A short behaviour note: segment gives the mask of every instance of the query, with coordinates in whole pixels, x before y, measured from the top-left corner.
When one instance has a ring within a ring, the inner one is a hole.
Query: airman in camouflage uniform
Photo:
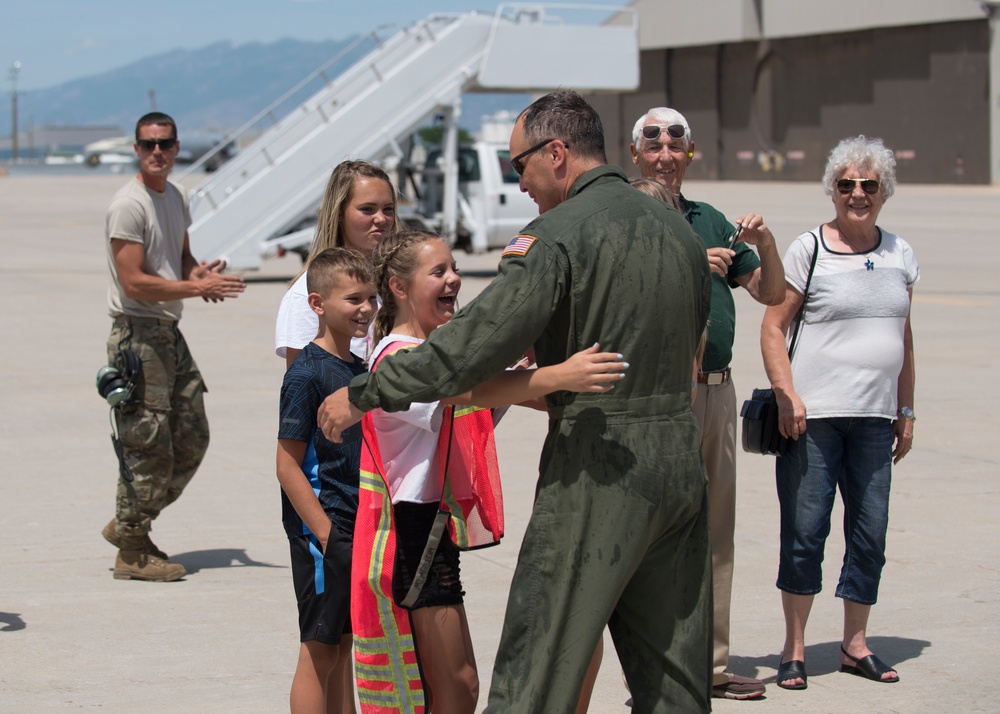
[[[519,117],[510,141],[512,164],[542,213],[503,252],[500,275],[481,295],[416,349],[385,358],[377,371],[359,377],[325,401],[318,420],[329,439],[366,411],[378,407],[391,411],[465,391],[512,363],[533,344],[538,365],[556,364],[595,342],[624,354],[630,365],[627,377],[608,394],[553,393],[547,397],[551,424],[542,454],[535,502],[514,575],[487,708],[495,714],[561,714],[575,711],[586,669],[605,625],[609,625],[638,712],[708,712],[711,677],[711,571],[705,474],[691,402],[692,363],[711,306],[709,269],[701,243],[678,212],[630,187],[622,171],[605,165],[603,130],[595,111],[573,92],[558,92],[539,99]]]
[[[132,398],[114,409],[125,462],[135,479],[130,482],[119,477],[115,518],[105,526],[102,535],[119,549],[114,570],[115,579],[174,581],[186,574],[182,565],[171,562],[149,539],[151,524],[164,507],[177,500],[204,457],[210,436],[203,398],[205,385],[178,326],[184,298],[198,296],[213,302],[236,296],[245,288],[241,278],[222,274],[223,263],[199,264],[190,253],[187,229],[191,221],[185,192],[166,180],[179,149],[175,123],[168,115],[153,112],[137,121],[135,150],[141,167],[138,175],[115,194],[106,215],[106,243],[110,276],[109,311],[114,321],[108,343],[109,363],[121,367],[120,350],[132,349],[142,361],[142,373]]]

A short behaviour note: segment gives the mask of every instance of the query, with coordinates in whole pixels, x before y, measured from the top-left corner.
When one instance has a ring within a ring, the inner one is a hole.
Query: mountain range
[[[154,109],[167,112],[177,121],[182,134],[186,132],[226,132],[237,129],[338,53],[345,52],[344,59],[330,68],[337,74],[368,51],[364,44],[350,50],[354,37],[339,41],[310,42],[287,39],[271,43],[214,43],[196,50],[177,50],[144,58],[111,71],[39,90],[23,90],[18,93],[19,128],[22,135],[31,123],[36,129],[49,125],[116,125],[129,134],[137,117]],[[463,98],[462,127],[477,131],[482,115],[505,109],[516,111],[528,104],[528,95],[476,94]],[[277,114],[285,114],[319,87],[315,84],[302,90],[279,107]],[[11,134],[10,112],[0,112],[0,136]]]

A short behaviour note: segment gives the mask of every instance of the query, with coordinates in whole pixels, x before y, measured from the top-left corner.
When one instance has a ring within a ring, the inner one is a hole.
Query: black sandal
[[[874,654],[869,655],[861,659],[857,659],[850,655],[842,645],[841,650],[844,655],[855,662],[854,666],[842,664],[840,670],[841,672],[853,674],[870,680],[885,683],[896,683],[900,680],[897,672],[891,667],[886,664]],[[882,675],[889,672],[895,673],[896,677],[892,679],[883,679]]]
[[[807,688],[807,676],[803,660],[792,660],[787,662],[779,662],[776,684],[780,688],[792,690],[803,690]],[[782,682],[794,679],[802,679],[802,684],[783,685]]]

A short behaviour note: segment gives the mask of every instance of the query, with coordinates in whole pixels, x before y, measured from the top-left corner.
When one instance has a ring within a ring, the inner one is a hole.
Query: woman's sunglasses
[[[172,138],[154,139],[138,139],[136,142],[140,149],[149,152],[153,152],[158,145],[162,151],[168,151],[174,147],[177,142],[177,137]]]
[[[841,194],[846,195],[853,193],[856,185],[860,184],[862,190],[865,194],[874,195],[879,192],[880,186],[879,181],[873,179],[851,178],[842,178],[836,182],[836,188]]]
[[[680,124],[674,124],[669,126],[657,125],[649,125],[643,126],[641,131],[643,138],[653,141],[659,138],[664,128],[668,135],[675,139],[679,139],[684,138],[686,131],[684,126]]]

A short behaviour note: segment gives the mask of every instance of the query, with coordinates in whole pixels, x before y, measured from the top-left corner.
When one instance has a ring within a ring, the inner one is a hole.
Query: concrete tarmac
[[[295,607],[274,471],[277,400],[284,364],[272,353],[276,305],[300,264],[296,257],[269,262],[239,299],[218,305],[188,300],[181,326],[207,382],[212,441],[206,460],[183,497],[156,520],[153,539],[189,572],[183,581],[165,584],[117,581],[110,576],[116,552],[99,535],[113,511],[116,465],[109,438],[108,408],[94,388],[94,374],[105,362],[107,272],[103,233],[104,210],[125,176],[21,174],[0,177],[0,331],[7,347],[0,352],[0,574],[0,712],[284,712],[298,646]],[[910,241],[922,269],[912,308],[917,374],[915,448],[894,471],[887,564],[869,630],[871,647],[900,673],[901,683],[889,686],[838,673],[842,605],[833,597],[844,543],[837,524],[829,540],[823,592],[817,597],[807,631],[808,691],[784,691],[773,684],[784,633],[776,577],[778,516],[771,458],[740,453],[731,671],[765,679],[768,693],[758,702],[712,701],[715,712],[998,712],[1000,707],[993,683],[1000,614],[998,440],[993,411],[1000,402],[996,354],[1000,339],[1000,292],[991,277],[1000,261],[1000,190],[993,187],[903,186],[884,208],[879,224]],[[507,508],[507,535],[501,546],[463,555],[463,581],[482,683],[479,710],[484,708],[510,580],[531,502],[546,419],[541,414],[515,408],[500,425],[498,439]],[[832,217],[833,208],[817,183],[690,183],[686,195],[711,202],[733,218],[750,209],[765,215],[783,250],[796,235]],[[734,372],[740,400],[765,382],[757,341],[762,309],[739,290]],[[627,695],[609,636],[591,712],[624,714]],[[499,259],[496,254],[456,257],[466,276],[462,296],[466,302],[487,283]]]

